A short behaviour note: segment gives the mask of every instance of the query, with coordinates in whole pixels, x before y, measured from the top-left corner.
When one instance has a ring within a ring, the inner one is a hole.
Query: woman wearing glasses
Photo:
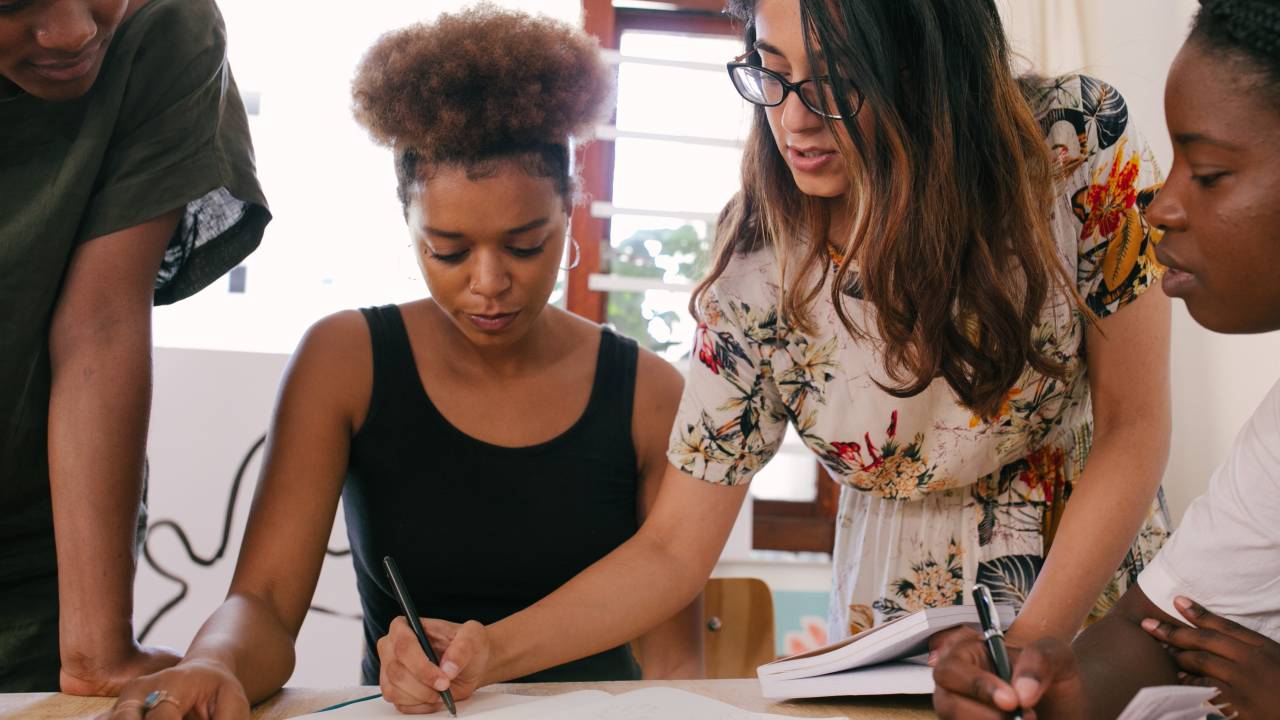
[[[977,579],[1022,610],[1008,636],[1013,643],[1047,635],[1068,638],[1127,587],[1167,533],[1155,499],[1167,452],[1169,302],[1154,284],[1153,235],[1140,211],[1161,178],[1117,91],[1088,76],[1022,84],[1013,76],[996,6],[991,0],[760,0],[730,5],[749,26],[749,53],[730,67],[737,90],[759,107],[744,159],[744,188],[722,217],[717,263],[694,295],[699,327],[695,355],[668,453],[670,466],[654,510],[636,537],[537,605],[493,625],[429,623],[444,651],[440,669],[423,662],[408,631],[393,628],[383,666],[405,668],[382,684],[388,699],[430,705],[444,687],[461,696],[480,686],[606,648],[671,613],[695,593],[711,570],[754,473],[770,459],[791,424],[843,488],[835,546],[830,633],[836,638],[924,607],[960,603]]]
[[[1141,212],[1161,178],[1117,91],[1090,76],[1018,80],[1013,74],[994,2],[897,3],[764,0],[734,3],[748,25],[748,53],[728,66],[736,90],[760,108],[744,166],[744,187],[723,217],[717,263],[696,293],[701,367],[694,368],[672,441],[671,462],[709,483],[744,484],[773,454],[789,421],[842,488],[829,619],[833,636],[851,634],[924,607],[962,603],[974,581],[983,581],[1021,612],[1010,640],[1048,634],[1070,639],[1086,618],[1100,616],[1128,586],[1167,534],[1156,496],[1168,443],[1168,301],[1159,290],[1146,294],[1158,275],[1152,233]]]

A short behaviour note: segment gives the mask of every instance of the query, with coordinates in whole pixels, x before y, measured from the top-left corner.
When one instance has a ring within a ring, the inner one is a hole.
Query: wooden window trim
[[[587,202],[579,203],[572,216],[572,236],[580,248],[580,262],[569,272],[566,302],[570,311],[598,323],[606,322],[607,294],[590,290],[588,283],[590,274],[606,271],[603,248],[609,237],[609,220],[591,217],[589,201],[610,201],[615,158],[612,142],[594,142],[578,152],[577,158]],[[817,492],[815,500],[807,502],[753,500],[753,548],[791,551],[832,552],[840,488],[818,463]],[[675,3],[677,10],[614,8],[611,0],[583,0],[584,28],[598,39],[605,49],[618,50],[622,33],[628,30],[689,33],[741,37],[740,23],[720,13],[723,0],[684,0]]]
[[[603,271],[602,245],[608,241],[610,230],[609,219],[594,218],[590,210],[591,201],[610,201],[614,168],[614,147],[612,142],[592,142],[578,151],[575,159],[580,172],[584,201],[577,203],[571,217],[571,236],[578,247],[578,262],[568,273],[566,293],[566,306],[569,311],[597,323],[606,322],[607,298],[605,293],[589,290],[589,275]],[[617,29],[615,11],[610,0],[583,0],[583,21],[585,31],[598,39],[603,48],[617,50],[620,33]]]
[[[839,503],[840,487],[818,462],[818,474],[816,480],[816,499],[808,502],[755,500],[753,506],[753,549],[761,549],[831,553],[834,547],[835,523]]]

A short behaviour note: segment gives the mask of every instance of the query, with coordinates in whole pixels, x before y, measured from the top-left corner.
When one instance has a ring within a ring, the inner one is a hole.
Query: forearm
[[[1112,433],[1099,437],[1088,460],[1085,471],[1076,483],[1044,566],[1022,611],[1009,632],[1013,642],[1029,642],[1040,637],[1052,636],[1070,642],[1120,564],[1147,516],[1164,468],[1167,444],[1159,432],[1148,429],[1130,433]]]
[[[705,676],[705,668],[703,648],[703,599],[701,594],[682,610],[645,634],[639,639],[640,659],[644,680],[666,679],[697,679]]]
[[[1119,613],[1114,612],[1083,631],[1073,644],[1090,704],[1089,717],[1116,717],[1142,687],[1177,684],[1177,669],[1171,657],[1139,624],[1141,620],[1125,617]]]
[[[59,579],[60,643],[63,665],[72,669],[108,667],[133,649],[132,588],[135,570],[134,542],[141,494],[146,432],[151,399],[150,330],[149,317],[140,322],[90,323],[80,328],[57,327],[51,340],[52,380],[49,414],[49,466]]]
[[[642,532],[537,604],[490,626],[495,654],[490,660],[484,684],[506,681],[624,644],[686,607],[703,587],[713,565],[671,552],[661,541]]]
[[[257,703],[271,696],[281,688],[292,674],[295,662],[294,636],[268,602],[251,595],[233,593],[207,620],[196,635],[182,663],[208,662],[220,665],[238,679],[251,703]]]

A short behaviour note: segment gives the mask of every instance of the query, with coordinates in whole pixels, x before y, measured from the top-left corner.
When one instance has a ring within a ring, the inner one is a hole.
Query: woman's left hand
[[[1227,704],[1226,713],[1236,713],[1241,720],[1280,719],[1280,644],[1235,622],[1214,614],[1187,598],[1178,596],[1174,603],[1180,613],[1196,627],[1177,626],[1151,618],[1142,621],[1142,627],[1156,639],[1168,645],[1177,665],[1187,674],[1181,677],[1184,684],[1216,687],[1220,693],[1213,702],[1220,705]]]
[[[182,662],[171,668],[138,678],[124,686],[113,709],[106,714],[99,716],[99,720],[179,720],[183,718],[198,718],[202,720],[249,720],[250,706],[240,681],[221,663],[200,659],[193,659]],[[147,708],[147,700],[154,697],[151,707]]]

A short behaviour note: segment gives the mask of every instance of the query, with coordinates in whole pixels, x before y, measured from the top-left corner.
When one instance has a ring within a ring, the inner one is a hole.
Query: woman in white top
[[[1042,718],[1113,718],[1140,687],[1178,682],[1218,687],[1216,702],[1243,720],[1280,717],[1280,383],[1276,384],[1238,436],[1225,463],[1213,475],[1206,494],[1193,501],[1177,531],[1108,616],[1085,631],[1070,648],[1057,638],[1040,641],[1017,656],[1012,684],[1002,683],[987,671],[984,651],[976,638],[954,646],[937,665],[935,705],[944,718],[996,718],[1020,704]],[[1280,330],[1280,234],[1280,5],[1272,0],[1204,0],[1191,34],[1169,73],[1166,110],[1175,159],[1167,184],[1149,208],[1149,218],[1166,232],[1156,254],[1168,268],[1163,283],[1168,294],[1183,299],[1195,320],[1218,332],[1253,333]]]
[[[749,25],[748,52],[729,67],[738,92],[759,106],[744,162],[744,189],[721,222],[717,267],[697,293],[698,345],[667,457],[671,462],[654,511],[634,538],[535,606],[492,625],[429,623],[444,652],[441,670],[428,663],[407,628],[394,624],[382,652],[386,697],[401,705],[430,704],[445,686],[462,696],[479,686],[601,650],[672,614],[701,588],[722,547],[751,477],[776,449],[790,423],[843,487],[836,551],[831,633],[837,637],[923,607],[961,603],[976,578],[998,586],[1001,598],[1023,606],[1010,637],[1072,636],[1089,614],[1118,597],[1163,540],[1166,529],[1155,499],[1168,442],[1168,300],[1157,289],[1152,234],[1139,211],[1161,178],[1117,91],[1090,77],[1018,83],[993,0],[763,0],[730,4]]]

